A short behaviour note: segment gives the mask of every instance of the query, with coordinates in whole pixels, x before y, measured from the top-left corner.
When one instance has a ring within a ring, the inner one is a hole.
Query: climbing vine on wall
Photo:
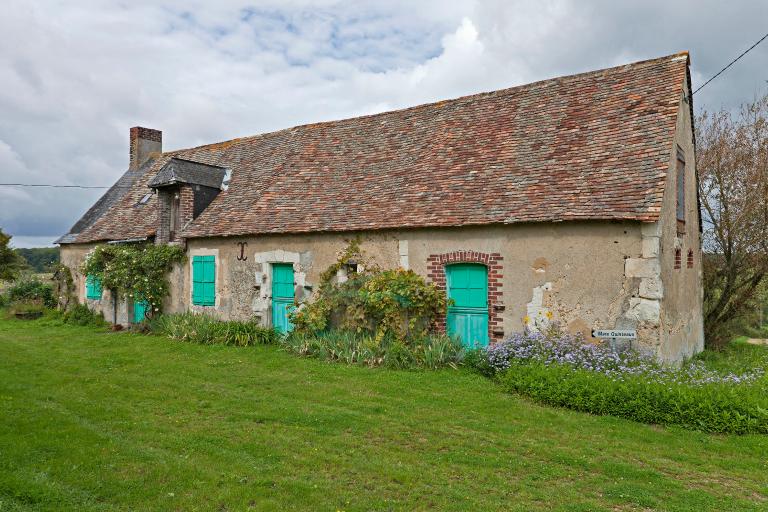
[[[168,274],[175,263],[182,263],[186,257],[182,247],[172,245],[128,244],[110,245],[98,245],[88,256],[80,269],[84,275],[91,275],[100,279],[103,288],[115,290],[117,294],[130,300],[145,301],[151,305],[151,310],[155,312],[161,309],[163,299],[169,294]]]
[[[444,317],[447,304],[445,294],[413,271],[400,269],[382,270],[367,259],[360,248],[360,239],[354,239],[338,256],[338,260],[321,274],[319,286],[313,300],[292,313],[292,320],[297,332],[318,332],[330,327],[356,331],[374,333],[378,340],[388,335],[404,342],[412,337],[425,335],[438,320]],[[339,282],[336,278],[340,269],[349,268],[353,261],[359,270],[348,275],[347,281]]]
[[[54,293],[57,298],[58,307],[62,310],[66,311],[77,302],[73,277],[69,267],[59,263],[55,265],[52,280],[54,284]]]

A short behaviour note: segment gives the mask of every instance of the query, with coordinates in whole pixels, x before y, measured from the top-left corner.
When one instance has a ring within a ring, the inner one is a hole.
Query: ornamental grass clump
[[[610,415],[648,423],[680,426],[710,432],[735,433],[768,433],[768,379],[765,373],[765,364],[735,372],[727,368],[715,368],[699,359],[674,367],[660,364],[651,356],[635,350],[613,350],[608,346],[585,343],[581,337],[552,330],[545,333],[522,332],[486,349],[481,366],[508,390],[528,396],[542,403],[603,415]]]
[[[446,367],[457,368],[462,362],[466,354],[464,348],[458,340],[444,335],[435,335],[411,338],[407,344],[391,335],[383,338],[351,331],[341,331],[333,330],[314,334],[293,332],[279,341],[285,350],[298,355],[348,364],[372,367],[383,367],[395,369],[436,369]]]
[[[151,321],[151,331],[176,340],[202,344],[218,344],[240,346],[275,344],[280,336],[274,329],[262,326],[252,321],[221,321],[210,315],[191,313],[161,315]]]

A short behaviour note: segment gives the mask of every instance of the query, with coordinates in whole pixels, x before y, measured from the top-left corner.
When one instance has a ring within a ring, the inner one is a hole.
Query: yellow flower
[[[547,311],[546,316],[547,318],[551,320],[553,317],[553,313],[551,311]]]
[[[529,316],[525,316],[523,319],[524,324],[526,324],[526,325],[530,323],[530,318]]]

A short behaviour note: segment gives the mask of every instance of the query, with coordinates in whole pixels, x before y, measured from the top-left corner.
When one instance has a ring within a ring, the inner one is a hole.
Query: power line
[[[729,68],[753,49],[757,46],[764,40],[768,37],[768,32],[765,35],[750,47],[737,57],[708,80],[702,85],[695,90],[692,94],[693,95],[695,94]]]
[[[32,187],[66,188],[93,189],[107,189],[112,187],[106,186],[93,186],[75,185],[53,184],[38,184],[16,183],[0,183],[0,186]]]

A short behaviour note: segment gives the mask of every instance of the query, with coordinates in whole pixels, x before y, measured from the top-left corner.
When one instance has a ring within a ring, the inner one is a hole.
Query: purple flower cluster
[[[751,384],[765,376],[765,371],[762,367],[743,374],[723,373],[707,368],[704,364],[698,361],[690,362],[678,368],[659,364],[653,356],[633,349],[614,349],[609,346],[588,343],[579,335],[573,335],[554,330],[546,333],[534,332],[522,332],[514,334],[505,341],[489,346],[486,350],[487,361],[494,371],[501,372],[508,369],[514,364],[530,362],[538,362],[546,365],[557,364],[604,374],[618,381],[633,375],[640,375],[653,380],[662,382],[700,385],[716,383],[737,384]]]

